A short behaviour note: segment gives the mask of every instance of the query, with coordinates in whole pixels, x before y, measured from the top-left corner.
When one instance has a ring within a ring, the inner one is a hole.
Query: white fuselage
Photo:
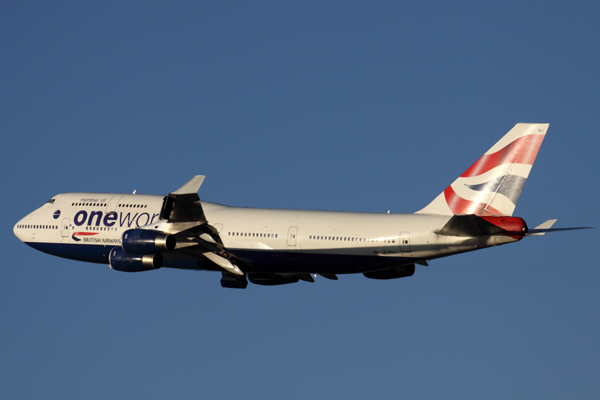
[[[478,239],[472,238],[442,236],[434,233],[447,223],[450,217],[443,215],[364,213],[270,209],[260,209],[226,206],[202,201],[202,206],[209,224],[216,228],[225,247],[254,265],[258,271],[283,272],[288,271],[342,273],[362,272],[421,262],[482,247]],[[121,246],[121,236],[126,230],[158,223],[164,196],[150,195],[84,193],[57,194],[53,199],[18,222],[14,228],[15,235],[22,241],[37,249],[57,256],[89,262],[108,263],[108,254],[112,248]],[[182,251],[176,250],[165,254],[165,267],[191,269],[218,269],[207,263],[198,263],[194,248]]]
[[[371,279],[394,279],[413,275],[416,264],[426,264],[427,260],[521,240],[529,232],[525,221],[512,215],[549,124],[520,124],[516,125],[423,209],[413,214],[387,214],[244,208],[199,201],[198,191],[206,176],[198,175],[167,196],[125,194],[75,193],[60,194],[16,224],[13,232],[23,242],[43,252],[70,259],[107,264],[118,271],[137,272],[165,267],[198,270],[222,270],[221,286],[245,289],[248,280],[254,283],[272,285],[296,282],[300,279],[311,281],[310,273],[318,273],[333,280],[336,274],[361,273]]]

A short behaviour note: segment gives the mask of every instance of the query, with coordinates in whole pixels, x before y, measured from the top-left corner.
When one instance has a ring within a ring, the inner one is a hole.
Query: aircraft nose
[[[19,226],[21,226],[21,221],[18,221],[13,228],[13,232],[18,239],[19,239],[22,243],[23,239],[21,239],[21,238],[19,230],[20,230]]]
[[[23,242],[25,242],[25,236],[27,232],[27,217],[25,217],[15,224],[13,228],[13,232],[18,239]]]

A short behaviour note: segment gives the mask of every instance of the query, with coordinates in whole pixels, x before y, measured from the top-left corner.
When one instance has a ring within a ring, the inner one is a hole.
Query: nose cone
[[[24,219],[21,219],[13,228],[13,232],[17,238],[23,242],[25,241],[24,238],[25,231],[23,227],[24,225]]]

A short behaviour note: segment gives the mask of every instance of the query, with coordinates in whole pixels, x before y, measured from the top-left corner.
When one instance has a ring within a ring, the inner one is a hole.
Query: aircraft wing
[[[205,177],[204,175],[197,175],[177,190],[169,194],[164,200],[160,215],[160,219],[162,223],[161,230],[165,231],[170,234],[176,234],[187,229],[207,223],[200,201],[200,199],[197,193]]]
[[[252,265],[236,256],[225,247],[217,229],[208,223],[203,210],[198,191],[205,178],[205,175],[197,175],[181,187],[164,198],[159,224],[153,224],[152,229],[160,230],[168,234],[175,235],[177,239],[176,250],[198,245],[200,254],[227,272],[241,276],[245,274],[238,265],[247,271],[254,269]]]

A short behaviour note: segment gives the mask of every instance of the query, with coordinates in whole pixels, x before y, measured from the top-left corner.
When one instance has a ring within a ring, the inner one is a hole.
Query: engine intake
[[[160,253],[154,254],[147,254],[143,255],[131,254],[126,253],[122,248],[113,248],[109,254],[109,264],[112,269],[123,272],[137,272],[153,270],[161,267],[164,259]]]
[[[176,240],[175,236],[156,231],[141,229],[132,229],[124,232],[122,236],[122,246],[126,253],[133,254],[150,254],[173,250],[176,245]]]

